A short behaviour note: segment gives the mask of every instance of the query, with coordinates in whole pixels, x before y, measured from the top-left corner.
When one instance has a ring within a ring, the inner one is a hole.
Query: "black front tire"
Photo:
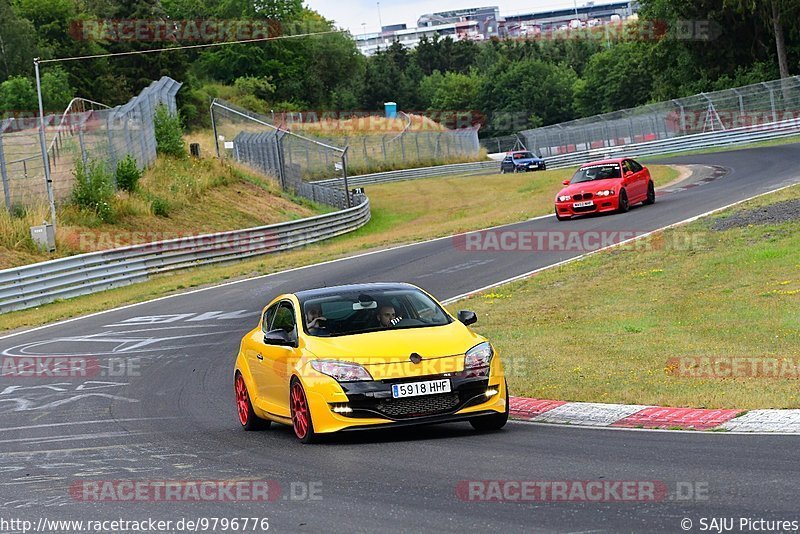
[[[502,429],[508,421],[510,408],[509,401],[508,387],[506,381],[506,407],[504,412],[495,414],[471,418],[469,421],[473,428],[478,431],[496,431]]]
[[[655,190],[653,182],[649,180],[648,184],[647,197],[643,204],[646,205],[651,205],[655,203],[656,199]]]
[[[624,189],[620,191],[618,211],[621,213],[625,213],[629,211],[630,208],[627,194]]]

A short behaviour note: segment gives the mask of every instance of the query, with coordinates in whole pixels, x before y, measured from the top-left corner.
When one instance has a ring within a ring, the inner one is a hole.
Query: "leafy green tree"
[[[38,108],[38,101],[34,86],[30,79],[24,76],[11,76],[0,85],[0,113],[4,112],[27,111],[36,111]]]
[[[44,71],[41,75],[41,81],[42,95],[44,108],[50,111],[57,112],[63,111],[75,95],[74,89],[70,86],[67,72],[62,68],[56,67]]]
[[[477,98],[480,109],[485,112],[491,111],[500,112],[488,129],[497,133],[507,133],[530,127],[534,127],[567,121],[576,117],[573,102],[573,87],[578,78],[574,71],[568,66],[548,64],[539,60],[526,60],[507,64],[503,64],[488,74],[482,85]]]
[[[0,82],[12,76],[32,73],[33,59],[39,53],[36,44],[36,34],[33,24],[28,20],[18,15],[12,7],[8,0],[0,0]]]
[[[481,81],[480,77],[477,73],[465,74],[451,72],[444,75],[433,96],[430,107],[436,110],[459,111],[467,111],[475,109],[481,85]]]
[[[796,0],[725,0],[724,5],[761,20],[767,21],[772,33],[775,44],[778,65],[781,79],[790,77],[790,71],[786,40],[786,24],[794,23],[794,29],[797,30],[797,22],[800,11],[800,1]]]
[[[576,85],[575,97],[577,110],[582,115],[592,115],[642,105],[649,100],[654,75],[648,60],[647,46],[636,42],[624,42],[615,45],[610,49],[593,55],[586,68],[582,82]]]

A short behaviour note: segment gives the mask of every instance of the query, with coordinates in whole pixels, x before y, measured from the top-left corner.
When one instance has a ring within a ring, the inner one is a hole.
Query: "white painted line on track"
[[[579,261],[591,255],[622,246],[648,237],[659,232],[687,224],[702,218],[769,194],[775,193],[780,191],[798,185],[796,182],[767,191],[701,214],[657,229],[603,248],[598,249],[554,264],[538,268],[533,270],[483,287],[442,301],[442,304],[449,305],[456,302],[476,294],[513,282],[528,278],[540,272],[567,264],[573,262]]]
[[[0,336],[0,340],[37,331],[44,329],[98,316],[109,313],[169,299],[198,293],[214,289],[276,276],[307,269],[341,262],[415,246],[419,246],[438,241],[452,238],[469,233],[480,232],[547,218],[554,217],[554,214],[547,214],[522,221],[498,225],[478,230],[472,230],[412,243],[407,243],[354,255],[289,269],[281,271],[209,286],[197,289],[173,294],[144,301],[121,306],[111,309],[80,316]]]
[[[45,428],[67,426],[88,425],[93,424],[114,423],[123,422],[146,421],[164,420],[175,419],[179,419],[181,418],[176,416],[174,417],[164,417],[142,418],[111,419],[99,420],[80,421],[57,423],[12,427],[0,428],[0,432],[32,429],[37,428]]]

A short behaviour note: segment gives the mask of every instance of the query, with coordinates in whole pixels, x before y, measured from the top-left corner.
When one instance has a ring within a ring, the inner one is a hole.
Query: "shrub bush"
[[[124,191],[132,192],[136,189],[138,182],[142,176],[142,171],[138,168],[136,160],[131,155],[127,155],[125,158],[118,162],[115,175],[116,177],[117,186]]]
[[[179,157],[186,157],[186,152],[185,143],[182,134],[181,120],[179,114],[172,115],[164,105],[159,105],[156,109],[154,117],[154,127],[158,153]]]
[[[169,204],[166,200],[156,197],[151,203],[151,209],[154,215],[162,217],[169,217]]]
[[[86,166],[81,161],[77,161],[74,173],[76,184],[72,192],[72,202],[81,209],[93,212],[101,221],[109,223],[114,221],[114,212],[111,202],[114,192],[111,180],[111,176],[107,169],[105,162],[95,160],[91,160]]]

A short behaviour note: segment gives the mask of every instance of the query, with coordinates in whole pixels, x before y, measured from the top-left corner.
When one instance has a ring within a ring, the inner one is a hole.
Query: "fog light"
[[[343,414],[350,413],[354,410],[353,409],[346,405],[342,405],[338,406],[334,406],[332,410],[336,413]]]
[[[490,388],[486,390],[485,395],[487,398],[498,394],[498,390],[494,388]]]

